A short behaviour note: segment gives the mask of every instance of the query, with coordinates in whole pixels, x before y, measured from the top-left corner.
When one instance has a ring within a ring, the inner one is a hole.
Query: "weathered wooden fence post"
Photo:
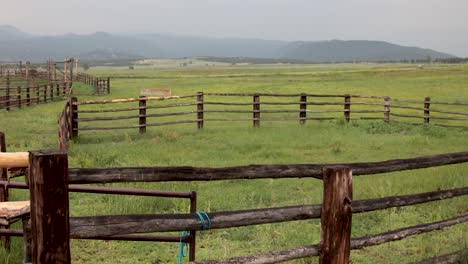
[[[0,152],[6,152],[6,139],[5,134],[4,132],[0,132]],[[8,201],[8,189],[6,188],[1,188],[0,191],[0,201]],[[0,179],[3,181],[7,181],[8,179],[7,173],[7,169],[5,168],[1,168],[0,173]]]
[[[43,97],[44,101],[42,102],[46,103],[47,101],[47,84],[44,84],[43,87]]]
[[[78,80],[78,75],[79,75],[78,71],[79,65],[79,59],[75,58],[74,61],[75,59],[75,80]]]
[[[30,106],[31,106],[30,91],[30,89],[29,84],[26,88],[26,93],[27,105]]]
[[[48,151],[34,151],[29,153],[29,175],[31,207],[32,252],[32,263],[36,264],[43,263],[71,263],[69,238],[70,234],[69,219],[68,173],[68,161],[66,152],[54,150]]]
[[[323,169],[323,177],[324,191],[321,215],[321,230],[320,253],[319,262],[322,264],[340,264],[349,263],[352,214],[351,204],[352,200],[352,172],[349,168],[341,166],[335,166],[331,167],[327,167]]]
[[[67,122],[67,132],[66,130],[67,141],[72,138],[72,128],[71,117],[73,114],[72,105],[72,101],[70,98],[66,106],[66,113],[65,122]]]
[[[98,80],[96,77],[93,82],[96,93],[97,94],[98,94],[99,96],[100,92],[98,84]]]
[[[53,64],[52,75],[52,79],[53,77],[54,82],[57,82],[57,64],[54,60]]]
[[[196,232],[197,231],[194,230],[190,231],[190,235],[189,254],[189,261],[195,261],[196,252],[195,254],[196,248]],[[191,201],[190,208],[190,213],[196,213],[197,209],[197,193],[194,191],[191,192],[190,203]]]
[[[430,121],[430,97],[425,97],[424,102],[424,123],[428,124]]]
[[[22,217],[23,231],[23,263],[31,263],[32,261],[32,237],[31,222],[30,215],[27,215]]]
[[[351,96],[349,95],[345,95],[344,108],[344,116],[346,121],[349,122],[350,120],[350,116],[351,100]]]
[[[147,99],[146,96],[140,96],[139,99],[139,133],[145,133],[146,131],[146,103]]]
[[[73,70],[74,58],[70,58],[69,61],[70,65],[69,66],[69,72],[70,76],[69,81],[72,82],[73,82],[73,75],[74,77]]]
[[[70,107],[71,111],[70,115],[71,133],[71,137],[72,139],[77,137],[78,135],[78,101],[76,97],[72,97],[70,101]]]
[[[7,72],[6,81],[6,103],[5,101],[6,105],[6,110],[9,111],[10,111],[10,79],[9,72]]]
[[[35,88],[36,92],[36,99],[35,97],[36,101],[36,104],[39,104],[40,102],[40,94],[39,85],[35,85],[37,86],[32,86]]]
[[[300,97],[300,111],[299,116],[300,120],[300,124],[305,124],[306,112],[307,106],[306,101],[307,103],[307,96],[304,94],[303,93]]]
[[[54,89],[54,84],[50,83],[52,84],[47,85],[49,86],[49,95],[52,102],[54,99],[54,91],[53,87]]]
[[[28,61],[26,62],[25,73],[25,78],[26,78],[28,83],[27,83],[29,87],[29,70],[30,62]]]
[[[204,96],[203,92],[198,92],[197,95],[197,125],[198,129],[202,129],[204,125]]]
[[[68,81],[67,74],[68,70],[67,72],[67,63],[68,65],[67,60],[66,58],[64,61],[63,77],[63,82],[67,82]]]
[[[260,125],[260,96],[257,94],[256,93],[253,97],[253,126],[255,127],[259,127]]]
[[[390,97],[386,96],[385,98],[384,96],[384,122],[390,122]]]
[[[107,77],[107,94],[110,94],[110,77]]]
[[[21,99],[22,101],[21,94],[21,86],[17,86],[16,93],[17,95],[16,99],[17,103],[17,107],[20,108],[21,108]]]
[[[0,188],[0,202],[8,201],[9,197],[8,196],[8,188],[7,186],[4,188]],[[0,132],[0,152],[6,152],[6,141],[5,134],[4,132]],[[7,169],[3,167],[0,171],[0,179],[3,181],[8,181]],[[3,235],[2,240],[6,249],[10,249],[10,237],[8,236],[4,236]],[[1,228],[9,229],[8,225],[7,227],[3,227]]]

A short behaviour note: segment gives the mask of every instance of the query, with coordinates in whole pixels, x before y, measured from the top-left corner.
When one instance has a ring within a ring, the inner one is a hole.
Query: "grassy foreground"
[[[69,146],[69,167],[155,166],[184,165],[217,167],[252,164],[322,163],[372,161],[463,151],[468,150],[468,130],[446,129],[435,127],[414,127],[376,122],[328,122],[308,121],[303,127],[296,122],[273,123],[263,122],[258,130],[253,128],[250,123],[206,123],[203,131],[198,131],[194,124],[148,129],[146,134],[139,136],[138,131],[84,132]],[[136,97],[142,88],[172,88],[174,94],[188,94],[199,91],[216,92],[346,93],[372,95],[387,95],[399,98],[421,99],[426,96],[442,101],[468,101],[468,66],[436,65],[422,69],[405,65],[349,65],[275,66],[203,67],[183,69],[144,69],[132,71],[109,68],[94,69],[94,73],[112,77],[112,94],[108,98]],[[117,186],[198,192],[199,200],[198,209],[206,212],[322,203],[322,183],[313,179],[285,179],[281,180],[265,180],[139,184],[121,184]],[[200,232],[197,244],[197,259],[216,259],[281,249],[319,242],[320,220],[313,220]],[[468,163],[444,167],[358,177],[354,178],[354,200],[401,194],[408,194],[467,186]],[[468,247],[468,224],[464,224],[380,246],[352,252],[352,263],[405,263],[447,253]],[[461,197],[438,202],[354,215],[352,235],[356,237],[422,223],[427,223],[467,213],[468,197]],[[6,132],[9,151],[56,148],[56,117],[63,106],[63,101],[7,113],[0,112],[1,130]],[[142,242],[109,242],[72,240],[72,259],[77,263],[175,263],[178,244]],[[175,212],[187,212],[189,203],[182,200],[110,196],[86,194],[70,194],[71,216],[113,214]],[[14,239],[11,254],[0,249],[1,263],[21,263],[21,239]],[[19,200],[27,198],[27,192],[12,190],[12,198]],[[316,263],[315,258],[293,263]]]

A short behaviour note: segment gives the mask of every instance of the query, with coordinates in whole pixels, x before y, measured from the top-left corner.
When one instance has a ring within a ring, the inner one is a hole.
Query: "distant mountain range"
[[[321,41],[297,41],[293,42],[269,40],[238,38],[218,38],[183,36],[164,34],[125,33],[115,34],[100,32],[88,35],[80,35],[70,34],[54,36],[38,36],[24,32],[12,26],[0,26],[0,61],[17,61],[21,60],[44,61],[49,57],[59,60],[69,57],[78,57],[82,60],[135,60],[143,58],[173,58],[202,56],[213,57],[245,57],[267,59],[283,59],[310,62],[334,62],[367,61],[371,62],[384,61],[423,60],[430,57],[434,59],[455,58],[453,55],[432,50],[415,47],[407,47],[381,41],[355,40],[345,41],[341,40]]]

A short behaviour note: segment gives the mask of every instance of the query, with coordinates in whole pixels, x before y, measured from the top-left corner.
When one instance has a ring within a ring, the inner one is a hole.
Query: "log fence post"
[[[30,215],[25,215],[27,216],[22,217],[23,232],[23,263],[32,263],[32,235],[31,224]]]
[[[139,99],[139,133],[146,133],[146,100],[147,100],[146,96],[140,96]]]
[[[430,122],[430,97],[425,97],[424,102],[424,123],[427,124]]]
[[[27,105],[30,106],[31,106],[30,91],[30,87],[28,86],[26,87],[26,91]]]
[[[21,108],[21,86],[17,86],[16,92],[17,94],[17,107],[20,108]]]
[[[345,95],[344,106],[344,115],[346,122],[349,122],[350,120],[350,116],[351,100],[351,96],[349,95]]]
[[[300,123],[301,125],[305,124],[306,120],[305,121],[306,116],[306,112],[307,106],[306,101],[307,103],[307,96],[304,94],[303,93],[300,97],[300,114],[299,112]]]
[[[36,104],[39,104],[40,102],[40,86],[38,85],[35,86],[36,92]]]
[[[94,86],[95,90],[98,95],[100,94],[100,91],[98,85],[98,80],[96,77],[94,80]]]
[[[73,82],[73,75],[74,77],[73,70],[74,58],[70,58],[69,60],[70,66],[69,66],[70,82]]]
[[[27,78],[28,84],[29,86],[29,69],[30,63],[28,60],[26,63],[25,76],[26,80]]]
[[[54,99],[54,90],[53,92],[54,88],[53,90],[54,86],[53,88],[54,84],[52,83],[48,85],[49,89],[49,95],[52,102]]]
[[[390,122],[390,97],[386,96],[385,98],[384,96],[384,122]]]
[[[259,127],[260,125],[260,96],[257,94],[256,93],[253,97],[253,126],[255,127]]]
[[[65,58],[64,63],[63,78],[63,82],[67,82],[67,61]]]
[[[76,138],[78,135],[78,101],[76,97],[72,97],[70,101],[70,106],[71,112],[69,116],[70,116],[71,132],[71,139]]]
[[[195,260],[196,252],[195,254],[196,248],[196,232],[195,230],[191,230],[190,233],[189,253],[189,261],[195,261]],[[190,213],[196,213],[197,209],[197,193],[194,191],[191,192],[190,200],[191,204],[190,205]]]
[[[60,87],[59,83],[57,83],[55,84],[56,92],[56,96],[59,97],[60,97]]]
[[[67,87],[66,83],[62,83],[61,86],[62,84],[62,96],[65,96],[67,92]]]
[[[43,95],[44,103],[48,102],[47,101],[47,84],[46,84],[44,85],[43,86]]]
[[[107,77],[107,94],[110,94],[110,77]]]
[[[29,174],[31,209],[32,257],[32,263],[36,264],[43,263],[70,263],[70,237],[69,214],[68,177],[68,161],[66,152],[54,150],[47,151],[34,151],[29,153]]]
[[[323,169],[323,183],[324,185],[323,200],[321,215],[321,235],[319,255],[319,264],[342,264],[349,263],[350,249],[352,214],[352,210],[351,206],[352,200],[352,173],[351,169],[343,166],[332,166]]]
[[[198,92],[197,95],[197,125],[198,129],[202,129],[204,125],[204,96],[203,92]]]
[[[7,72],[6,81],[6,110],[9,111],[10,111],[10,77],[9,72]]]
[[[0,188],[0,202],[9,201],[8,188],[7,186],[4,188]],[[0,152],[6,152],[6,139],[5,134],[4,132],[0,132]],[[6,236],[2,236],[2,240],[5,248],[9,251],[11,243],[10,237],[5,235]],[[1,168],[0,173],[0,179],[3,181],[8,181],[7,169],[5,168]],[[2,228],[9,229],[9,225],[4,227],[0,227]]]

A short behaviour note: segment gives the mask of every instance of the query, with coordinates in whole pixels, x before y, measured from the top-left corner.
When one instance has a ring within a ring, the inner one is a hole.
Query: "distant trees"
[[[129,70],[134,70],[134,65],[129,65]]]
[[[87,63],[82,63],[82,67],[84,71],[87,71],[90,67],[91,66]]]

